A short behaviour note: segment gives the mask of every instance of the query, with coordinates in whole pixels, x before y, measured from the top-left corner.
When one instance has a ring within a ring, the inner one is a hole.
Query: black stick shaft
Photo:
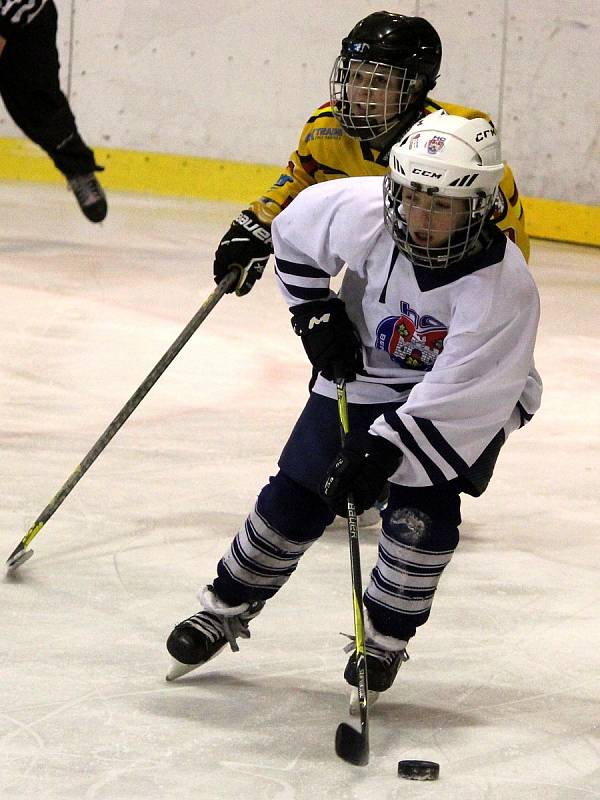
[[[37,518],[22,541],[22,545],[26,547],[55,512],[133,412],[222,297],[236,282],[239,276],[237,271],[231,271],[215,288],[177,338],[150,372],[142,383],[108,426],[63,485]]]

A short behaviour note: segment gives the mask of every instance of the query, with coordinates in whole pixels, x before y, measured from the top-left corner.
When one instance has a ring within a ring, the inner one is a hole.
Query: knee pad
[[[438,486],[422,487],[407,487],[390,484],[390,492],[387,507],[382,511],[383,528],[389,537],[407,545],[427,549],[454,549],[458,542],[458,527],[461,521],[460,508],[460,497],[458,489],[453,483]]]
[[[296,482],[280,471],[276,476],[270,477],[269,482],[260,492],[256,506],[257,512],[273,527],[280,533],[295,542],[304,542],[313,540],[321,536],[326,526],[334,520],[335,514],[319,496]]]
[[[458,527],[443,520],[435,519],[421,509],[412,507],[391,508],[389,506],[382,512],[383,532],[396,543],[423,550],[432,551],[453,549],[457,546],[459,538]]]

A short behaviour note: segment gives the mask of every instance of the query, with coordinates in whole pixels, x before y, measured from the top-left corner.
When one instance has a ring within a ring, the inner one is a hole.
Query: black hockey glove
[[[357,369],[362,368],[362,357],[360,344],[357,333],[346,313],[344,304],[339,298],[331,298],[325,301],[311,301],[291,308],[293,329],[295,333],[301,337],[304,348],[314,368],[322,373],[325,378],[332,380],[343,378],[347,381],[355,380]]]
[[[330,466],[320,488],[321,496],[336,514],[343,517],[348,517],[347,499],[350,492],[353,496],[357,515],[362,513],[373,505],[381,493],[388,479],[398,468],[402,459],[401,451],[384,438],[370,434],[366,431],[355,431],[348,434],[344,445]]]
[[[219,283],[232,269],[236,269],[240,274],[237,284],[228,291],[241,296],[247,294],[252,288],[256,280],[260,279],[272,252],[272,240],[269,226],[260,222],[256,216],[250,209],[241,212],[228,231],[221,240],[215,254],[213,269],[215,282]]]

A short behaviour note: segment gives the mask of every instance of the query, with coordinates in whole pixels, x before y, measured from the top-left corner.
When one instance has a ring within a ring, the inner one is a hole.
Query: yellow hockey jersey
[[[330,103],[326,103],[317,109],[304,126],[298,148],[290,157],[288,164],[274,185],[267,190],[264,195],[250,204],[252,210],[262,222],[269,223],[305,188],[315,183],[346,177],[373,176],[383,176],[387,169],[387,154],[370,147],[369,143],[347,136],[333,115]],[[529,255],[529,239],[525,229],[523,208],[511,169],[505,163],[505,171],[501,184],[493,220],[504,233],[518,245],[528,261]],[[490,120],[489,116],[478,110],[427,98],[424,114],[428,114],[440,109],[470,119],[480,117]]]

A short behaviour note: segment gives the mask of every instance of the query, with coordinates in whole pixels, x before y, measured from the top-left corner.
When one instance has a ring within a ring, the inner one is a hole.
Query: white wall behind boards
[[[600,3],[596,0],[410,0],[397,2],[353,0],[300,0],[292,3],[279,0],[179,0],[167,3],[162,0],[56,0],[60,21],[59,46],[63,65],[62,86],[71,86],[71,101],[83,136],[91,145],[186,154],[221,159],[272,164],[284,163],[296,145],[302,124],[316,106],[328,99],[328,74],[343,37],[360,18],[380,9],[427,17],[439,31],[444,48],[441,76],[432,97],[487,110],[500,128],[506,160],[512,164],[522,194],[586,203],[597,203],[600,172],[598,165],[598,54]],[[0,112],[0,136],[19,135],[2,108]]]

